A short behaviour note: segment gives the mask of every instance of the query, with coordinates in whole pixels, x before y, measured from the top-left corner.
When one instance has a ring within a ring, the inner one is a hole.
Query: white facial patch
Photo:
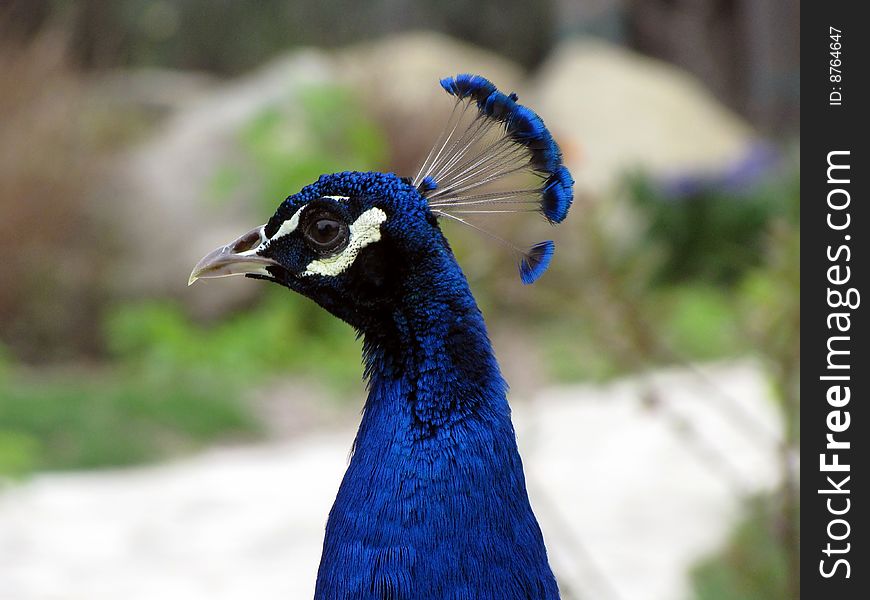
[[[283,237],[292,233],[298,228],[300,218],[303,211],[309,205],[304,205],[298,210],[288,219],[284,221],[276,232],[269,240],[274,240]],[[330,195],[322,197],[338,201],[345,201],[349,200],[349,196]]]
[[[308,205],[304,205],[298,210],[288,219],[284,221],[275,233],[270,239],[270,241],[283,237],[292,233],[297,229],[301,214]]]
[[[381,239],[380,225],[388,219],[386,213],[379,208],[371,208],[360,215],[349,228],[349,241],[347,246],[339,253],[333,256],[314,260],[309,263],[301,276],[319,275],[326,276],[337,276],[350,267],[361,249]]]

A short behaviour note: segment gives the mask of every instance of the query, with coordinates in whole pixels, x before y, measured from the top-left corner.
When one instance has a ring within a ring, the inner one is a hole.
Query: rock
[[[446,123],[454,104],[438,83],[441,78],[462,73],[476,73],[486,76],[503,89],[518,89],[524,75],[518,65],[495,54],[437,33],[417,32],[388,37],[378,41],[349,47],[338,54],[342,80],[349,88],[361,94],[374,115],[385,128],[391,147],[391,159],[386,168],[404,175],[414,175]]]
[[[561,44],[534,77],[530,102],[545,119],[560,143],[579,190],[600,193],[608,191],[631,169],[641,168],[653,175],[667,176],[688,171],[712,171],[737,162],[754,141],[754,133],[747,124],[717,101],[697,80],[679,69],[600,41],[574,39]]]
[[[103,75],[95,82],[91,93],[93,102],[104,102],[118,110],[120,105],[127,110],[131,109],[155,113],[159,116],[181,109],[200,99],[205,95],[212,93],[219,84],[219,80],[208,74],[157,68],[143,68],[136,70],[125,70],[111,71]]]

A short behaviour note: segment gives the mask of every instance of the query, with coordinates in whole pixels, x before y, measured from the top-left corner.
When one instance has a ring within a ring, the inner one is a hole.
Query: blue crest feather
[[[568,171],[564,166],[560,166],[555,171],[548,179],[543,191],[543,206],[544,214],[551,223],[560,223],[565,219],[573,199],[573,179]]]
[[[573,179],[563,163],[560,149],[541,117],[531,109],[518,103],[518,95],[501,93],[489,80],[477,75],[460,74],[440,80],[441,87],[456,98],[456,105],[444,131],[413,181],[421,194],[426,197],[434,214],[447,217],[484,232],[512,248],[519,257],[520,274],[524,283],[534,282],[546,269],[552,257],[553,242],[542,242],[526,252],[469,221],[471,216],[537,211],[553,225],[565,220],[573,200]],[[526,174],[532,185],[525,186],[515,183],[517,175]]]
[[[551,241],[544,241],[536,244],[530,248],[520,262],[519,268],[521,279],[524,284],[533,284],[548,268],[555,250],[555,244]]]
[[[418,188],[421,194],[426,195],[425,194],[438,188],[437,183],[432,176],[428,176],[423,178]]]
[[[486,79],[480,76],[467,74],[462,74],[455,77],[446,77],[440,80],[441,86],[450,94],[455,96],[459,99],[463,99],[470,96],[477,101],[480,106],[496,89],[494,85]]]

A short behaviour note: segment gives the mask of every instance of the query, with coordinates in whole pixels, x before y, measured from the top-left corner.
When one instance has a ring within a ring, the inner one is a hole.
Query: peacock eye
[[[308,221],[303,230],[303,234],[306,241],[310,247],[320,253],[325,253],[332,252],[346,245],[348,240],[348,228],[345,222],[331,215],[325,214],[321,214],[316,216]]]
[[[340,234],[340,226],[339,222],[331,219],[320,219],[312,224],[310,234],[315,243],[322,245],[327,245],[332,243]]]

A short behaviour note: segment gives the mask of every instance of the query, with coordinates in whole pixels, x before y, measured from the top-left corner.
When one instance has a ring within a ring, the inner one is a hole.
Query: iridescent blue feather
[[[477,75],[461,74],[441,79],[441,86],[456,99],[456,105],[444,131],[414,179],[414,183],[422,195],[428,199],[432,210],[436,215],[450,218],[489,234],[485,229],[470,222],[468,215],[489,215],[532,211],[541,213],[552,225],[565,220],[573,199],[573,179],[562,161],[561,151],[540,116],[529,108],[518,103],[518,95],[501,93],[489,80]],[[540,243],[525,251],[494,235],[517,253],[522,282],[532,284],[546,269],[553,255],[553,242]],[[517,175],[525,174],[532,184],[527,186],[518,183]]]
[[[551,241],[543,241],[532,246],[520,262],[520,275],[524,284],[529,284],[533,283],[545,272],[549,265],[555,249],[555,244]]]

